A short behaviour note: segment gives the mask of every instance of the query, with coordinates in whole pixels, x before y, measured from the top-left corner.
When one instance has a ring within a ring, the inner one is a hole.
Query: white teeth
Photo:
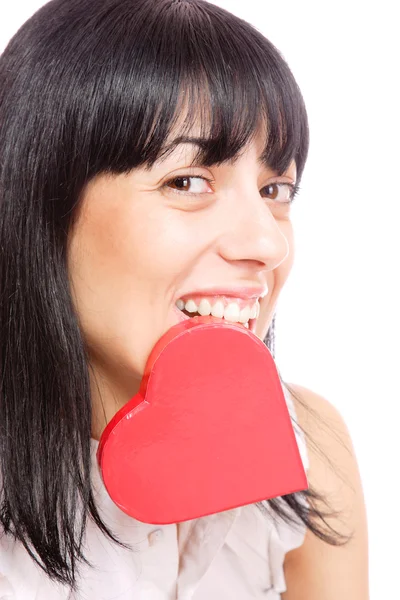
[[[211,311],[211,305],[209,301],[207,299],[203,298],[200,303],[198,309],[198,313],[202,316],[206,316],[210,315]]]
[[[213,306],[207,298],[202,298],[198,306],[193,299],[189,299],[186,303],[182,299],[176,300],[176,305],[179,310],[185,310],[189,313],[198,313],[203,316],[211,315],[218,318],[225,318],[225,320],[235,323],[239,322],[248,327],[248,321],[259,317],[260,311],[260,305],[258,301],[255,302],[252,307],[246,305],[242,310],[237,302],[231,302],[225,307],[222,300],[217,300]]]
[[[176,301],[176,305],[179,310],[183,310],[185,307],[185,302],[183,300],[179,299]]]
[[[225,308],[224,312],[224,316],[225,320],[233,322],[237,322],[239,321],[240,313],[240,309],[237,303],[229,303],[227,307]]]
[[[196,304],[196,303],[192,300],[191,299],[187,301],[185,305],[185,310],[190,313],[194,313],[198,312],[198,308]]]
[[[212,308],[211,313],[212,316],[219,318],[223,318],[224,314],[224,305],[222,301],[220,300],[216,302]]]
[[[247,323],[250,317],[250,307],[247,306],[240,311],[239,322],[243,323],[243,324]]]
[[[257,301],[252,307],[250,310],[249,320],[250,319],[255,319],[257,316],[257,306],[259,306],[259,304]]]
[[[249,323],[244,323],[244,325],[248,330],[249,326]]]

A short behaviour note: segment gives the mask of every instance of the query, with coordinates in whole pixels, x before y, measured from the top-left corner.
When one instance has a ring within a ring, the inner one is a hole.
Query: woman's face
[[[289,204],[284,203],[290,196],[290,187],[273,183],[294,184],[297,178],[294,161],[282,177],[258,163],[263,147],[263,139],[258,137],[235,162],[209,168],[188,166],[198,148],[190,144],[181,144],[162,162],[157,162],[151,170],[137,169],[127,175],[99,176],[89,183],[84,192],[77,221],[69,241],[69,270],[73,296],[90,357],[94,424],[93,436],[99,438],[106,423],[138,390],[147,359],[154,345],[167,330],[186,316],[176,305],[194,308],[188,301],[193,300],[196,308],[203,312],[212,309],[218,317],[223,309],[225,318],[245,320],[261,295],[259,317],[249,323],[258,337],[264,338],[271,322],[278,297],[292,267],[294,246]],[[209,178],[213,184],[200,178]]]

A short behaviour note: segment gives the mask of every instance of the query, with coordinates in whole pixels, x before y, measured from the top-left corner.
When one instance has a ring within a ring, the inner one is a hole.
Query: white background
[[[400,357],[398,342],[400,337],[399,304],[400,217],[399,166],[400,48],[395,1],[343,0],[328,3],[315,0],[215,0],[214,2],[254,24],[278,47],[288,62],[303,92],[310,119],[311,147],[300,194],[295,201],[292,214],[296,237],[296,262],[278,305],[276,358],[284,380],[306,386],[321,394],[339,409],[351,433],[361,472],[369,522],[371,599],[395,598],[399,590],[400,522],[398,502],[400,498],[398,459],[400,454],[398,410],[400,399],[398,380]],[[0,12],[0,51],[23,22],[44,3],[40,0],[19,1],[9,4],[2,0]]]

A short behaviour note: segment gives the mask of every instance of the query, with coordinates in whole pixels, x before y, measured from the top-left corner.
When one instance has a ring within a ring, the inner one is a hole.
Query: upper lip
[[[262,298],[269,292],[267,286],[248,287],[234,286],[229,287],[222,287],[197,290],[187,293],[180,297],[180,299],[185,300],[198,296],[204,297],[217,296],[226,296],[236,298],[241,298],[246,300]]]

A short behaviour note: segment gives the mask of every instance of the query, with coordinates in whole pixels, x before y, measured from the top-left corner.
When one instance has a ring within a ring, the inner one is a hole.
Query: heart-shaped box
[[[111,420],[101,436],[97,456],[104,484],[110,496],[122,511],[140,521],[155,524],[176,523],[306,489],[308,483],[278,373],[271,353],[261,340],[241,325],[210,317],[194,317],[172,327],[157,343],[149,356],[139,392]]]

